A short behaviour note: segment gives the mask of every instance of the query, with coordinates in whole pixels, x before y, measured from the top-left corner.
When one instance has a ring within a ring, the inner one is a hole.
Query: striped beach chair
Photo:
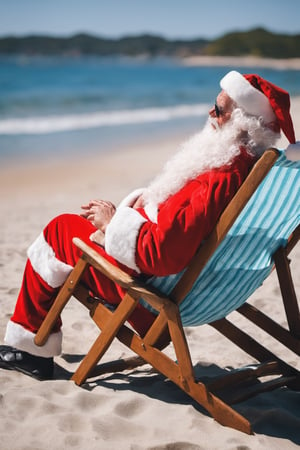
[[[250,422],[229,405],[264,391],[283,386],[300,390],[300,373],[296,368],[280,358],[228,319],[231,312],[237,311],[293,352],[300,355],[300,321],[299,308],[290,269],[288,255],[299,240],[300,230],[300,163],[288,161],[283,153],[272,148],[264,153],[222,215],[214,230],[182,273],[166,277],[153,277],[143,284],[110,264],[91,248],[75,237],[74,242],[82,251],[82,256],[66,281],[35,338],[36,345],[44,344],[58,316],[72,295],[88,308],[91,316],[101,331],[98,337],[72,377],[76,384],[81,384],[89,377],[135,367],[147,362],[178,386],[201,405],[220,423],[247,433],[252,433]],[[205,382],[196,378],[184,329],[187,326],[197,326],[208,323],[257,360],[258,364],[228,372],[222,376]],[[89,263],[126,289],[125,297],[115,311],[110,311],[100,299],[91,299],[90,294],[80,283],[81,275]],[[276,266],[288,326],[283,326],[246,301],[270,274]],[[157,318],[145,336],[141,337],[124,324],[139,302],[156,312]],[[137,357],[105,364],[96,365],[116,337],[136,353]],[[172,359],[163,351],[168,343],[173,345],[176,357]],[[267,377],[267,381],[262,382],[262,377]]]
[[[300,223],[300,162],[292,162],[287,160],[282,152],[265,180],[258,187],[222,241],[197,278],[192,288],[180,304],[180,312],[183,326],[197,326],[213,322],[226,316],[243,304],[268,276],[274,267],[273,256],[280,247],[285,247],[290,236]],[[146,282],[168,296],[182,277],[183,273],[171,276],[151,278]]]

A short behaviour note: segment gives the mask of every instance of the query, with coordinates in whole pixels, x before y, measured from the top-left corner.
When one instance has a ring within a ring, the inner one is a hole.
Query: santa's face
[[[209,111],[209,115],[211,119],[211,125],[215,128],[221,128],[225,123],[229,121],[233,108],[233,102],[231,98],[227,95],[225,91],[221,91],[219,95],[218,95],[216,99],[215,106]]]

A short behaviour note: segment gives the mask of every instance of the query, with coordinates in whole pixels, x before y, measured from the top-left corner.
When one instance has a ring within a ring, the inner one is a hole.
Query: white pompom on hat
[[[300,143],[298,140],[297,142],[293,144],[289,144],[285,151],[286,158],[292,161],[300,161]]]
[[[232,98],[239,107],[243,108],[246,113],[256,116],[260,116],[266,125],[273,123],[277,124],[286,136],[290,144],[295,144],[295,136],[294,129],[290,113],[290,97],[288,92],[262,78],[258,75],[254,74],[247,74],[243,75],[236,71],[231,71],[223,77],[220,83],[221,88]]]

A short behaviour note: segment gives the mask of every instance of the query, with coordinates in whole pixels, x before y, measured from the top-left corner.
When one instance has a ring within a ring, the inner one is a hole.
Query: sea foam
[[[5,135],[30,134],[43,134],[74,130],[80,130],[97,127],[106,126],[116,126],[152,122],[161,122],[179,118],[198,116],[202,116],[208,114],[209,105],[203,104],[188,105],[179,105],[171,107],[166,107],[125,110],[87,113],[72,115],[54,115],[38,117],[14,118],[9,118],[0,120],[0,134]]]

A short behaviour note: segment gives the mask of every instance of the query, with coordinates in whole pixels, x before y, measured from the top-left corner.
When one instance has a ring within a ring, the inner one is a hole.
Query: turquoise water
[[[38,155],[62,152],[79,152],[94,149],[105,151],[121,143],[140,141],[158,136],[183,130],[194,132],[204,123],[209,109],[219,91],[219,80],[229,70],[233,68],[246,73],[259,71],[259,74],[286,89],[293,95],[300,95],[300,71],[229,67],[185,67],[178,61],[163,59],[152,60],[116,58],[77,57],[72,58],[20,57],[0,57],[0,157]]]

